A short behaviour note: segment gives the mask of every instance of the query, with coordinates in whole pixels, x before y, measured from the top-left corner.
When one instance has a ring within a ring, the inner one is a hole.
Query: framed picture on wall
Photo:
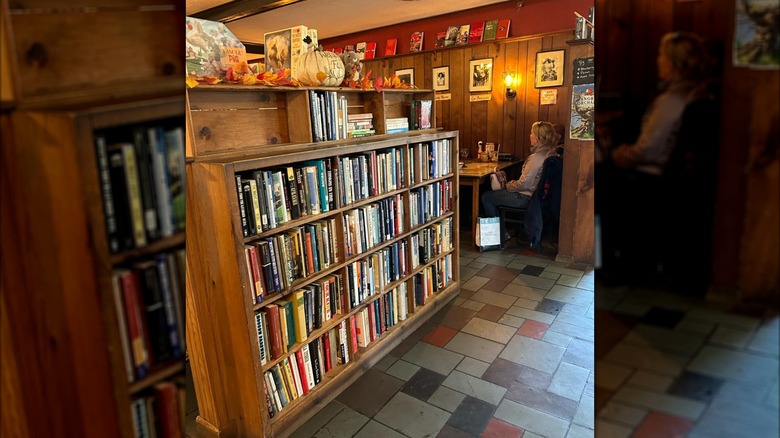
[[[536,54],[535,73],[535,79],[534,84],[535,88],[555,87],[563,85],[564,71],[564,50],[556,50],[554,51],[539,52]]]
[[[402,82],[410,85],[414,85],[414,70],[412,67],[407,69],[403,69],[395,70],[395,74]]]
[[[439,67],[433,67],[433,89],[436,91],[444,91],[449,90],[449,66],[443,66]]]
[[[471,60],[469,64],[469,75],[470,79],[469,84],[469,92],[491,91],[492,88],[493,72],[492,58],[484,58],[482,59]]]

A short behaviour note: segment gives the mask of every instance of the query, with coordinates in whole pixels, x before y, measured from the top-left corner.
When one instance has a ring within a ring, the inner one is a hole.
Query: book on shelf
[[[483,41],[493,40],[496,39],[497,32],[498,26],[498,20],[490,20],[485,22],[483,34]]]
[[[174,382],[168,381],[164,381],[154,385],[154,401],[157,430],[157,438],[178,438],[182,436],[182,431],[180,427],[179,411],[177,397],[177,388]]]
[[[374,59],[376,56],[376,47],[377,43],[375,42],[367,42],[366,45],[365,54],[365,58],[363,59]]]
[[[471,23],[468,41],[469,44],[472,44],[481,42],[485,25],[485,20],[476,21]]]
[[[385,56],[389,56],[396,55],[397,47],[397,38],[390,38],[392,39],[387,39],[386,44],[385,52]]]
[[[350,51],[354,52],[355,50],[355,46],[352,44],[346,44],[344,48],[344,52],[350,52]]]
[[[496,33],[496,39],[508,38],[509,32],[511,20],[509,19],[502,19],[498,21]]]
[[[359,59],[361,60],[365,59],[366,55],[367,43],[365,42],[358,42],[355,46],[355,51],[357,54]]]
[[[468,44],[470,35],[470,24],[467,24],[458,26],[458,33],[456,39],[456,45],[464,45]]]
[[[419,52],[423,50],[423,46],[424,32],[422,31],[416,31],[411,34],[410,43],[410,52]]]
[[[304,25],[299,25],[291,27],[264,33],[263,38],[265,50],[265,67],[267,72],[274,73],[279,73],[284,68],[290,69],[290,77],[297,77],[300,69],[300,58],[302,54],[307,53],[310,49],[318,46],[318,37],[315,29],[311,29]],[[311,43],[306,42],[307,36]]]
[[[448,26],[445,37],[444,44],[445,47],[448,47],[456,45],[459,33],[459,26]]]
[[[435,48],[441,48],[445,47],[445,43],[447,32],[445,31],[441,31],[443,32],[437,32],[436,37]]]

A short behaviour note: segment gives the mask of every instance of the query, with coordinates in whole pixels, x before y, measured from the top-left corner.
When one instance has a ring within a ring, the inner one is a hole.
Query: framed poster
[[[407,69],[403,69],[395,70],[395,74],[402,82],[410,85],[414,85],[414,70],[412,67]]]
[[[444,91],[449,90],[449,66],[443,66],[439,67],[433,67],[433,89],[436,91]]]
[[[565,50],[554,50],[556,51],[539,52],[536,54],[535,73],[535,88],[555,87],[563,85],[564,71],[564,56]]]
[[[492,87],[493,71],[492,58],[482,58],[484,59],[471,60],[469,66],[469,73],[471,78],[469,84],[469,92],[491,91]]]

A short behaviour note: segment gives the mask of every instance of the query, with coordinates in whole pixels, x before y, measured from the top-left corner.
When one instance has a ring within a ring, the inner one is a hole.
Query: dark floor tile
[[[482,290],[483,289],[495,292],[499,292],[503,290],[511,282],[496,279],[492,279],[482,286]]]
[[[397,392],[404,385],[403,381],[380,371],[373,369],[369,369],[351,385],[340,394],[336,399],[343,404],[360,413],[369,417],[373,417]]]
[[[594,371],[594,343],[580,339],[574,338],[569,344],[562,358],[562,361],[587,369]]]
[[[608,310],[595,308],[595,331],[597,340],[594,347],[594,355],[595,359],[601,359],[636,326],[640,319],[636,317],[627,315],[613,313]]]
[[[439,324],[454,305],[453,301],[450,301],[449,303],[438,310],[435,314],[430,317],[429,321],[435,324]]]
[[[528,367],[524,366],[519,376],[516,380],[520,383],[533,387],[545,390],[548,388],[551,382],[553,375]]]
[[[474,436],[479,436],[485,428],[495,412],[496,406],[471,396],[467,396],[456,409],[449,419],[448,424],[458,429]]]
[[[486,304],[475,316],[479,318],[494,322],[496,322],[503,317],[507,310],[507,309],[500,307],[488,304]]]
[[[401,342],[398,346],[391,350],[390,354],[396,357],[401,357],[407,353],[407,352],[413,348],[417,341],[405,341],[407,340]]]
[[[685,312],[652,307],[642,318],[641,322],[657,326],[668,328],[674,328],[685,315]]]
[[[516,382],[511,385],[506,394],[505,398],[516,402],[523,405],[570,421],[574,416],[578,406],[578,402],[560,396],[542,389]]]
[[[544,298],[536,307],[535,310],[541,312],[557,316],[564,307],[565,303],[558,301]]]
[[[401,389],[401,391],[420,400],[425,401],[439,388],[446,378],[447,377],[426,368],[420,368],[415,375],[411,377]]]
[[[523,274],[535,276],[539,276],[544,270],[545,269],[541,267],[528,265],[528,266],[524,267],[521,272]]]
[[[458,306],[453,306],[447,314],[442,320],[440,324],[450,327],[457,330],[461,330],[470,320],[476,313],[476,311]]]
[[[479,271],[476,275],[481,277],[498,280],[502,281],[509,282],[513,281],[521,271],[517,269],[488,264]]]
[[[667,391],[668,394],[676,395],[705,403],[709,403],[714,397],[723,383],[723,380],[686,371],[675,380],[675,381]]]
[[[520,379],[521,372],[527,367],[501,358],[496,358],[482,376],[483,380],[490,382],[508,389],[515,381]]]
[[[461,288],[459,293],[458,296],[464,299],[468,299],[476,293],[476,291],[469,290],[467,289]]]
[[[476,436],[465,432],[458,429],[447,424],[440,430],[440,431],[436,438],[476,438]]]

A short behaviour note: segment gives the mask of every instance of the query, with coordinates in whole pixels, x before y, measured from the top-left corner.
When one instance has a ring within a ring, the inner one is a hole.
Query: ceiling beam
[[[278,8],[299,2],[305,0],[235,0],[191,15],[198,18],[225,23],[237,20],[265,12]]]

